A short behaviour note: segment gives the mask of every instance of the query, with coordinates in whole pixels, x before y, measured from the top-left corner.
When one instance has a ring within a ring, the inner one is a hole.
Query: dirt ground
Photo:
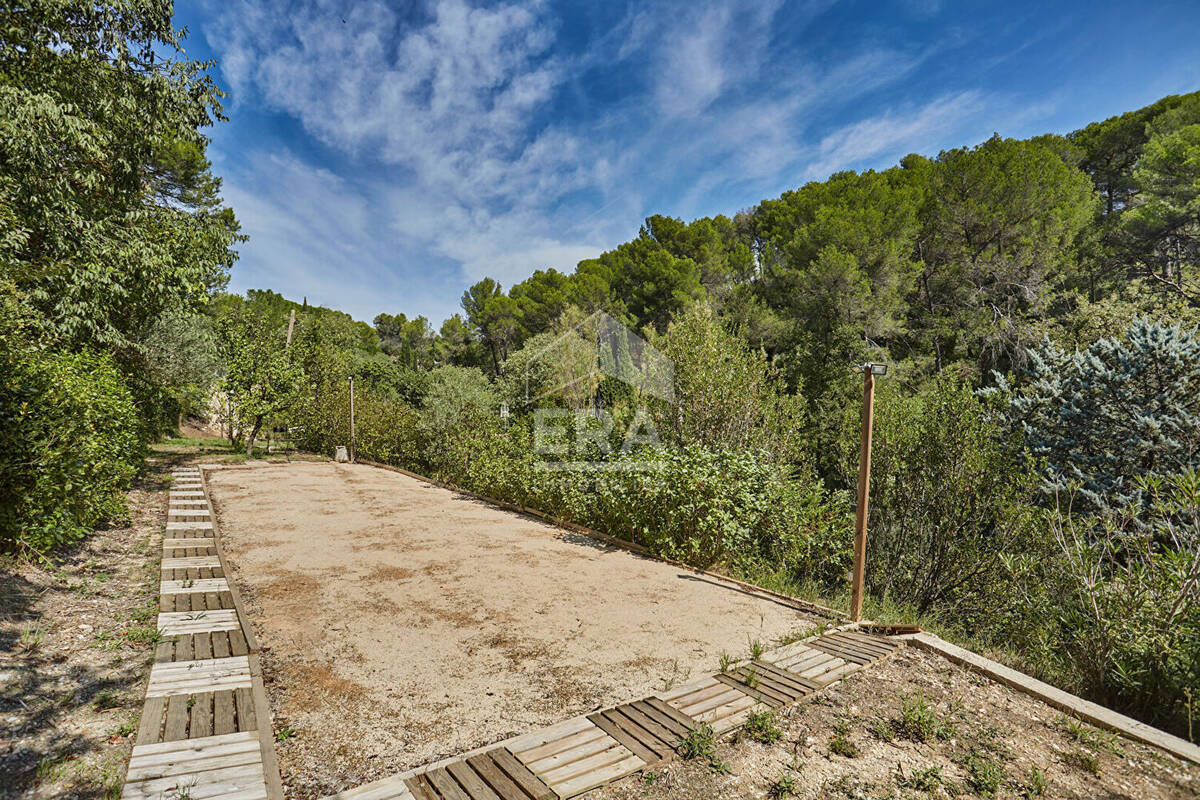
[[[692,800],[699,798],[800,798],[804,800],[900,800],[960,797],[1029,798],[1040,797],[1067,800],[1190,800],[1200,797],[1200,766],[1187,765],[1151,747],[1139,745],[1066,718],[1047,705],[959,667],[938,656],[906,648],[891,659],[855,675],[776,716],[779,741],[766,745],[748,737],[716,746],[716,769],[705,759],[675,762],[653,773],[636,775],[583,796],[589,800]],[[914,723],[925,709],[923,726]]]
[[[54,554],[53,561],[40,563],[0,562],[0,798],[118,798],[139,714],[157,629],[158,550],[166,509],[166,463],[153,459],[129,493],[129,522],[98,531],[79,546]]]
[[[313,797],[343,789],[615,702],[640,697],[716,667],[721,651],[744,655],[753,639],[767,644],[810,629],[817,620],[791,608],[693,574],[391,472],[366,466],[323,463],[210,472],[211,491],[225,549],[265,654],[265,678],[275,721],[283,780],[290,795]]]

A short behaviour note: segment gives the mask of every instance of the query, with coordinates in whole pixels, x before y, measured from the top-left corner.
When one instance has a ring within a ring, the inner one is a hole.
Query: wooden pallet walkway
[[[894,653],[903,643],[874,635],[836,631],[777,649],[756,660],[641,700],[608,708],[502,742],[493,747],[346,790],[325,800],[564,800],[675,758],[680,744],[692,729],[708,724],[718,736],[741,726],[752,711],[783,707],[828,686],[850,674]]]
[[[130,800],[283,800],[274,751],[270,717],[262,680],[257,646],[234,590],[229,583],[200,469],[175,470],[163,543],[157,626],[160,634],[122,797]]]

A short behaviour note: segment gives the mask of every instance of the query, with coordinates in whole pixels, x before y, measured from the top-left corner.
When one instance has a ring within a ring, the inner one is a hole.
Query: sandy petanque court
[[[745,656],[753,639],[769,646],[783,636],[812,628],[818,620],[786,605],[688,571],[604,545],[591,539],[389,471],[363,465],[301,463],[208,472],[212,498],[231,569],[263,646],[267,687],[275,722],[282,773],[289,796],[321,796],[617,702],[635,699],[716,669],[721,651]]]

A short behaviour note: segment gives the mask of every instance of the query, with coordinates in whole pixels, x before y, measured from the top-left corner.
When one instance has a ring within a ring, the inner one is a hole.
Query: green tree
[[[121,2],[64,2],[27,4],[7,12],[0,33],[0,264],[37,310],[46,317],[56,338],[71,345],[119,346],[140,337],[161,313],[173,308],[198,306],[224,281],[238,229],[231,213],[217,205],[215,181],[202,154],[207,141],[198,131],[220,117],[220,93],[206,73],[211,64],[182,59],[179,34],[171,25],[171,4],[152,0]]]
[[[255,442],[262,426],[288,410],[296,400],[304,375],[287,348],[284,333],[268,324],[261,314],[240,310],[235,313],[220,317],[216,324],[219,345],[225,362],[225,374],[220,385],[230,406],[230,439],[236,443],[244,440],[247,454],[253,456]]]
[[[1073,243],[1093,216],[1095,198],[1091,180],[1042,144],[994,137],[975,148],[941,152],[932,169],[922,246],[924,268],[919,280],[920,294],[914,310],[914,324],[934,355],[936,369],[964,357],[975,362],[983,374],[1019,361],[1032,336],[1031,320],[1047,314],[1056,279],[1073,266]]]
[[[1047,340],[1032,349],[1018,389],[997,376],[998,387],[990,392],[1005,397],[1010,425],[1023,436],[1025,447],[1046,465],[1047,492],[1066,496],[1077,486],[1083,510],[1116,513],[1128,505],[1142,504],[1136,485],[1137,478],[1171,475],[1200,466],[1200,337],[1176,325],[1142,319],[1134,323],[1123,338],[1102,338],[1083,351],[1066,352]]]

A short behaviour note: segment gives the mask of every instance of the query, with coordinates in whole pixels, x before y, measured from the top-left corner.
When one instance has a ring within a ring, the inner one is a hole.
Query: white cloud
[[[931,142],[943,141],[947,135],[962,130],[963,124],[988,107],[982,94],[975,90],[940,97],[921,107],[901,112],[890,112],[846,126],[825,136],[818,145],[813,160],[807,165],[806,178],[821,180],[835,172],[854,167],[881,157],[896,157],[915,151],[929,152]]]

